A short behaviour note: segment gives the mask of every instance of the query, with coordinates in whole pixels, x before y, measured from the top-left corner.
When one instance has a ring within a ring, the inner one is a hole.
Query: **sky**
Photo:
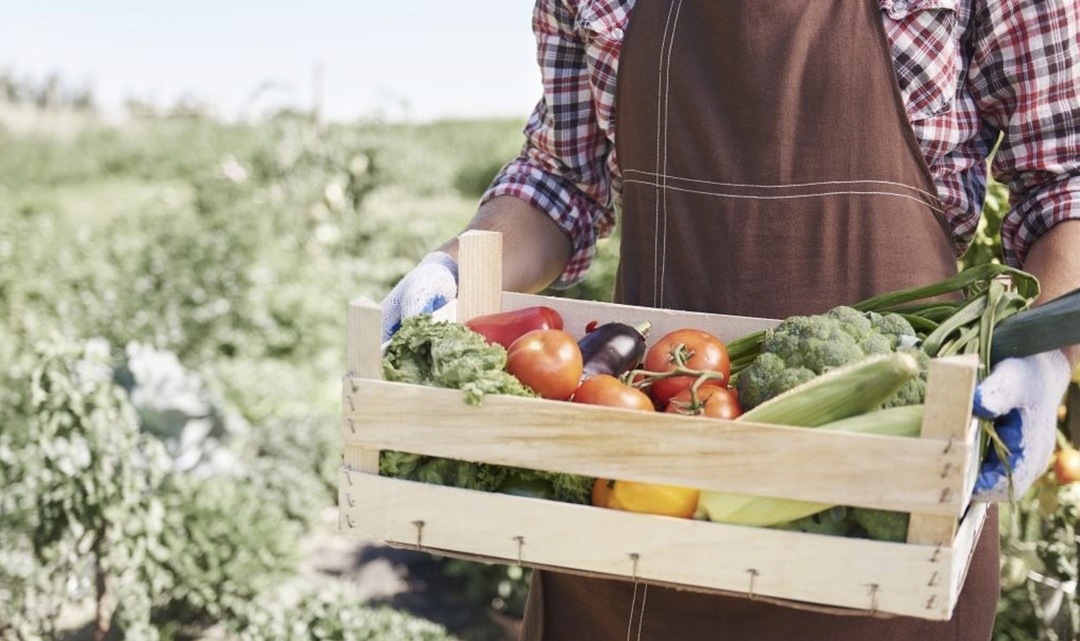
[[[165,3],[145,0],[0,0],[0,69],[38,81],[57,71],[68,85],[91,84],[98,103],[107,110],[117,110],[128,96],[162,106],[185,96],[210,104],[221,117],[233,118],[280,105],[309,109],[321,75],[324,114],[331,120],[347,120],[375,116],[393,119],[426,120],[448,117],[526,116],[539,96],[540,86],[530,22],[533,3],[527,0],[291,0],[185,0]]]

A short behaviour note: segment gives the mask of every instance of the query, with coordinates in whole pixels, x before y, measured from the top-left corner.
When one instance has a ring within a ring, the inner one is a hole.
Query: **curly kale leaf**
[[[470,404],[479,404],[485,394],[503,394],[521,396],[536,396],[533,392],[505,370],[507,354],[501,345],[487,343],[483,337],[458,323],[434,320],[430,315],[424,314],[406,318],[398,332],[392,337],[383,360],[383,373],[386,380],[442,387],[462,390]]]

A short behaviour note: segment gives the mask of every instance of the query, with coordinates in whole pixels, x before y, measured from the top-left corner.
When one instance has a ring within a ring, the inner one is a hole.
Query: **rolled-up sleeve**
[[[615,224],[612,179],[607,163],[613,147],[600,127],[596,113],[586,43],[578,30],[575,14],[560,0],[542,0],[536,3],[533,21],[543,82],[543,95],[524,129],[525,141],[520,155],[501,170],[481,199],[481,204],[499,196],[514,196],[549,214],[571,240],[573,253],[564,271],[552,287],[565,288],[577,282],[584,276],[592,262],[598,240],[610,234]]]
[[[985,121],[1004,135],[991,166],[996,178],[1009,187],[1011,207],[1002,224],[1002,245],[1006,263],[1021,267],[1032,244],[1048,230],[1064,220],[1080,220],[1080,62],[1080,4],[1069,0],[1049,0],[1041,2],[985,2],[977,13],[975,46],[970,81]]]

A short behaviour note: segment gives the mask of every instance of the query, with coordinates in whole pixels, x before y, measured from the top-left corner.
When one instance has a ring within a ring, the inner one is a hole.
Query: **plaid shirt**
[[[1009,187],[1012,206],[1001,227],[1005,261],[1020,266],[1031,243],[1058,221],[1080,218],[1080,67],[1074,61],[1080,58],[1080,4],[1071,0],[878,0],[907,114],[937,186],[959,256],[966,251],[976,231],[987,186],[987,160],[1000,134],[1004,134],[991,167],[994,177]],[[611,235],[622,180],[614,148],[616,73],[623,35],[635,0],[537,0],[533,20],[544,92],[525,129],[526,142],[520,155],[500,172],[481,201],[511,194],[550,214],[573,241],[573,256],[555,287],[566,287],[581,279],[592,261],[598,239]]]

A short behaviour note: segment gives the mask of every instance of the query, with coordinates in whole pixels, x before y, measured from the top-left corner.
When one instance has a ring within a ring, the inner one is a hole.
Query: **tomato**
[[[535,329],[563,329],[563,319],[556,309],[545,306],[533,306],[525,308],[475,317],[465,323],[467,328],[484,336],[489,343],[500,344],[506,349],[518,338]]]
[[[611,491],[614,485],[614,481],[602,478],[597,478],[594,482],[591,494],[591,502],[593,506],[602,507],[609,507]]]
[[[1080,451],[1071,447],[1058,450],[1055,454],[1053,462],[1053,466],[1054,474],[1059,483],[1066,484],[1080,481]]]
[[[611,486],[607,501],[607,508],[635,512],[685,518],[691,518],[696,510],[700,494],[699,490],[677,486],[664,485],[616,480]]]
[[[687,415],[699,415],[708,417],[732,420],[741,415],[742,409],[733,390],[718,385],[708,384],[701,384],[693,395],[691,388],[683,389],[671,398],[665,410],[668,413],[675,413]]]
[[[607,374],[595,374],[585,379],[573,394],[572,402],[649,411],[655,411],[655,407],[650,397],[641,390],[624,383],[617,378]]]
[[[506,370],[545,399],[566,400],[574,393],[581,379],[583,368],[583,358],[576,340],[566,331],[555,329],[537,329],[529,332],[513,342],[508,350]]]
[[[726,384],[730,376],[731,363],[725,344],[718,338],[706,332],[695,329],[679,329],[668,333],[651,346],[645,356],[644,369],[653,372],[668,372],[676,369],[676,354],[682,354],[687,368],[692,370],[713,371],[723,374],[722,382]],[[651,386],[651,395],[662,406],[666,406],[671,398],[680,391],[689,387],[696,380],[691,376],[675,376],[654,381]]]

